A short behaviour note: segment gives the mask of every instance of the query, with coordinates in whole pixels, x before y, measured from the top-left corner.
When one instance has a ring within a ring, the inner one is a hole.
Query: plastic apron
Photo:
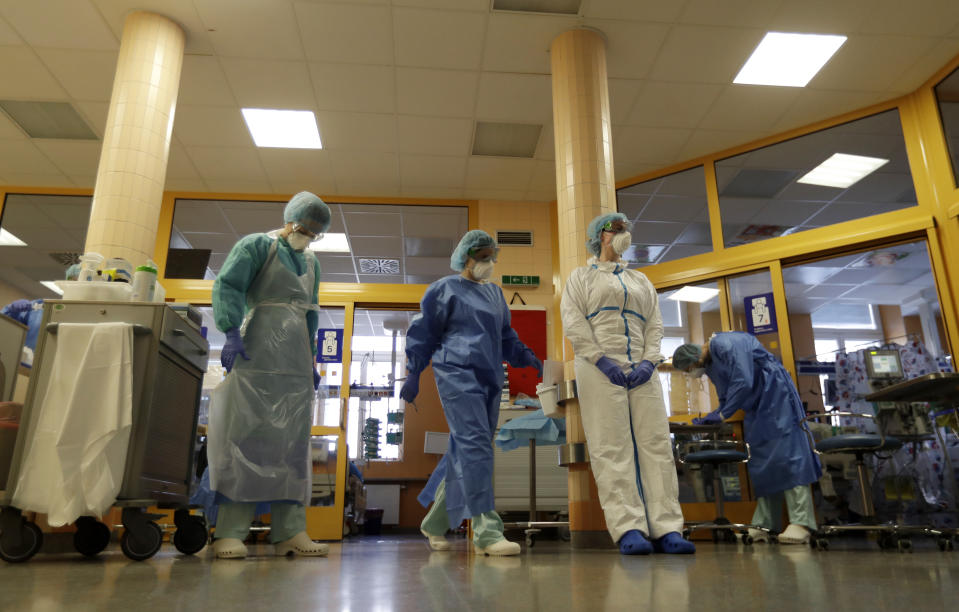
[[[275,239],[266,261],[247,292],[248,312],[241,330],[249,361],[238,356],[232,371],[216,389],[211,403],[208,444],[211,489],[235,502],[290,500],[304,504],[309,502],[312,480],[310,449],[311,409],[313,397],[313,357],[306,313],[319,307],[311,303],[316,271],[313,263],[308,263],[306,273],[299,277],[279,260]]]

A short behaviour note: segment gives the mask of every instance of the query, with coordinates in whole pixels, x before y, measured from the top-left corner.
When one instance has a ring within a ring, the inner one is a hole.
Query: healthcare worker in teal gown
[[[317,258],[306,247],[328,229],[331,216],[328,206],[316,195],[301,191],[290,200],[283,212],[284,227],[273,232],[247,235],[232,248],[215,281],[212,301],[216,326],[227,335],[220,361],[229,374],[215,391],[211,407],[208,442],[211,487],[220,503],[214,545],[217,558],[244,558],[248,552],[244,544],[258,502],[271,502],[271,538],[277,555],[324,556],[329,546],[313,542],[306,533],[305,505],[309,503],[312,480],[310,437],[312,401],[319,378],[315,365],[320,270]]]
[[[449,447],[418,499],[425,506],[433,503],[420,528],[434,550],[447,550],[450,546],[443,536],[448,529],[457,527],[466,518],[472,518],[473,540],[476,552],[493,556],[517,555],[521,546],[504,538],[502,520],[494,510],[493,485],[493,438],[496,431],[504,376],[502,364],[505,360],[515,367],[535,367],[542,375],[542,363],[520,339],[510,325],[510,312],[499,286],[489,283],[498,249],[495,240],[483,230],[472,230],[465,234],[451,256],[451,268],[461,274],[447,276],[430,285],[421,302],[421,316],[413,321],[407,333],[406,347],[408,376],[400,392],[401,399],[411,403],[418,394],[420,373],[432,362],[438,391],[450,431]]]

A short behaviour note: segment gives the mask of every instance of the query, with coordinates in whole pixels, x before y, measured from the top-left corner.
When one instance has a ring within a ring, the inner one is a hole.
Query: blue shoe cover
[[[653,545],[637,530],[630,530],[623,535],[618,543],[621,554],[626,555],[647,555],[653,552]]]
[[[653,546],[657,553],[674,554],[691,554],[695,553],[695,547],[693,543],[685,539],[677,532],[670,532],[660,538],[653,541]]]

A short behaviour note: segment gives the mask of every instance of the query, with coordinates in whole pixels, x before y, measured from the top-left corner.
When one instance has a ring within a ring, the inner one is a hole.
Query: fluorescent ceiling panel
[[[322,145],[318,131],[313,111],[242,108],[242,113],[256,145],[263,148],[284,148],[321,149]]]
[[[63,290],[56,285],[54,281],[40,281],[40,284],[59,295],[63,295]]]
[[[578,14],[582,0],[493,0],[493,10],[500,11],[510,11],[573,15]]]
[[[796,181],[800,183],[839,188],[848,188],[890,161],[886,159],[837,153]]]
[[[5,229],[0,228],[0,246],[27,246],[27,244]]]
[[[329,233],[324,235],[318,240],[309,244],[309,249],[315,252],[339,252],[350,253],[350,246],[345,233]]]
[[[475,128],[472,155],[533,158],[543,125],[531,124],[483,122],[477,122]]]
[[[811,80],[843,44],[846,40],[845,36],[833,35],[768,32],[732,82],[739,84],[803,87]]]
[[[96,140],[97,136],[69,103],[61,102],[45,102],[1,100],[0,107],[32,138],[88,140]]]
[[[686,302],[703,303],[708,301],[719,294],[719,290],[705,287],[685,286],[668,297],[672,300]]]

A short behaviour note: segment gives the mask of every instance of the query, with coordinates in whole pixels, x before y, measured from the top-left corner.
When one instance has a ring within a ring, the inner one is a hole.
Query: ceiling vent
[[[538,124],[505,123],[485,122],[480,121],[475,124],[472,155],[530,158],[534,157],[536,149],[543,126]]]
[[[533,246],[533,236],[532,231],[496,231],[496,241],[499,246]]]
[[[799,172],[787,170],[742,169],[723,190],[720,195],[725,197],[748,198],[772,198],[790,183]]]
[[[49,255],[53,260],[65,267],[68,267],[79,262],[80,253],[72,252],[50,252]]]
[[[392,275],[399,274],[399,261],[395,259],[367,259],[361,258],[358,260],[360,268],[360,273],[367,274]]]
[[[0,100],[0,108],[32,138],[51,139],[98,140],[96,135],[76,111],[71,104],[63,102],[44,102]]]
[[[575,15],[579,13],[580,7],[582,0],[493,0],[493,11],[500,11],[525,12],[567,15]]]

